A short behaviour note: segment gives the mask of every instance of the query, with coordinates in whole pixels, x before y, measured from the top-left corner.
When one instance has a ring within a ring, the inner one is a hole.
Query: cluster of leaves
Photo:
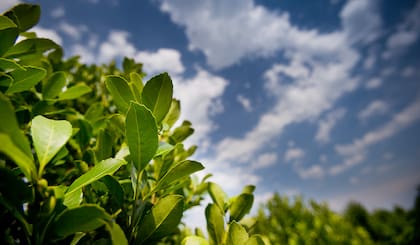
[[[42,244],[55,243],[88,244],[153,244],[158,243],[181,244],[265,244],[260,236],[249,236],[244,227],[238,223],[251,208],[253,200],[253,187],[247,186],[243,193],[228,200],[221,188],[207,181],[209,175],[200,181],[190,175],[204,168],[201,163],[188,159],[196,149],[195,145],[186,149],[182,142],[194,132],[188,120],[173,129],[180,114],[180,102],[173,98],[173,86],[168,73],[157,75],[143,85],[142,65],[125,57],[121,70],[113,63],[101,66],[80,64],[77,57],[64,60],[62,48],[51,40],[37,37],[35,33],[28,32],[39,20],[40,6],[21,3],[0,16],[0,207],[0,243],[5,244]],[[184,211],[199,204],[208,191],[215,202],[207,207],[206,214],[210,242],[206,240],[202,231],[196,230],[195,235],[180,231],[179,226]],[[223,216],[229,212],[228,228]]]
[[[352,225],[362,227],[367,231],[374,242],[378,244],[420,244],[420,186],[418,192],[413,209],[409,210],[405,210],[400,207],[396,207],[391,211],[381,209],[375,210],[370,213],[360,204],[355,202],[349,203],[344,213],[344,216]]]
[[[344,213],[340,214],[331,211],[326,204],[319,204],[312,200],[306,203],[299,196],[292,200],[286,197],[280,197],[277,193],[260,208],[257,216],[253,218],[253,225],[250,232],[264,234],[269,239],[272,244],[402,244],[406,245],[413,244],[419,244],[420,240],[420,186],[418,192],[413,209],[407,211],[399,207],[395,207],[393,211],[381,210],[376,210],[370,213],[360,204],[355,202],[349,203]]]
[[[354,226],[340,215],[330,210],[326,204],[319,204],[312,200],[307,205],[299,196],[293,200],[276,194],[260,208],[251,231],[255,233],[260,233],[266,235],[272,244],[373,244],[367,231],[361,227]]]

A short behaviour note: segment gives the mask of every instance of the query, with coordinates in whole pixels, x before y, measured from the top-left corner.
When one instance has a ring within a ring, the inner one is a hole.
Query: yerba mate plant
[[[38,38],[30,29],[38,22],[40,15],[40,6],[21,3],[0,16],[0,237],[1,244],[231,244],[265,244],[260,235],[249,236],[245,227],[239,223],[252,206],[254,186],[247,186],[242,194],[229,199],[218,185],[207,181],[209,175],[200,181],[190,175],[205,168],[201,163],[190,159],[197,147],[185,148],[182,142],[194,132],[190,122],[184,121],[179,127],[173,128],[180,114],[180,101],[173,98],[173,87],[170,76],[166,73],[157,75],[143,85],[142,65],[126,57],[120,70],[114,63],[100,66],[80,64],[77,57],[64,60],[62,47],[48,39]],[[180,225],[183,212],[199,204],[208,192],[214,203],[207,206],[205,214],[207,220],[208,236],[198,229],[193,233],[186,228],[188,224]]]

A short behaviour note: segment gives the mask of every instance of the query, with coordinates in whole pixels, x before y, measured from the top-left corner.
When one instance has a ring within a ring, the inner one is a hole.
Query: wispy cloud
[[[236,97],[237,100],[241,105],[247,112],[251,112],[253,110],[251,102],[249,98],[247,98],[244,96],[240,94]]]
[[[332,130],[338,121],[342,119],[345,115],[347,111],[343,108],[339,108],[327,114],[325,118],[319,121],[318,128],[318,130],[315,136],[315,140],[320,143],[326,143],[330,141],[330,135]]]
[[[358,113],[358,119],[362,121],[363,122],[372,117],[382,115],[386,113],[388,111],[389,107],[387,103],[385,101],[381,100],[375,100],[371,102],[363,109],[363,110]]]

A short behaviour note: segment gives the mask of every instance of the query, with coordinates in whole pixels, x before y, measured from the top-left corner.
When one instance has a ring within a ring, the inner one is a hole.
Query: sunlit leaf
[[[161,122],[169,110],[172,101],[173,87],[171,79],[167,73],[163,73],[156,76],[149,80],[144,87],[142,93],[142,101],[146,107],[150,109],[155,117],[157,124]]]

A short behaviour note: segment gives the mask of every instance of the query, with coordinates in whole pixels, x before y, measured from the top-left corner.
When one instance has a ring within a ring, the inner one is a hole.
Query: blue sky
[[[205,0],[197,1],[175,0],[147,0],[141,1],[101,0],[41,1],[42,13],[40,24],[33,29],[41,36],[51,38],[65,47],[66,56],[79,55],[84,63],[104,63],[127,56],[142,62],[149,77],[163,71],[169,71],[175,85],[175,96],[181,99],[183,118],[191,120],[197,132],[186,144],[198,144],[200,148],[195,158],[203,162],[207,171],[214,174],[213,181],[220,183],[229,194],[237,194],[245,184],[257,184],[257,201],[264,201],[274,192],[289,195],[301,194],[308,198],[327,201],[334,210],[341,210],[349,200],[357,200],[371,209],[377,207],[391,208],[395,203],[410,208],[414,200],[416,185],[420,184],[420,41],[420,1],[348,0],[289,1],[259,0]],[[14,0],[1,0],[0,9],[4,10],[14,4]]]

